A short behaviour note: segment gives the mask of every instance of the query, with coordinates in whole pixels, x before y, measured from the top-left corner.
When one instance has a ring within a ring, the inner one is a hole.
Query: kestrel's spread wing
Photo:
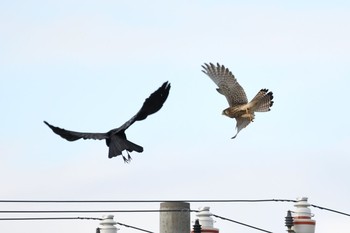
[[[45,121],[44,122],[47,126],[51,128],[53,132],[59,135],[63,138],[69,141],[73,141],[81,139],[94,139],[101,140],[105,139],[106,143],[109,148],[109,152],[108,157],[111,158],[122,154],[124,161],[129,162],[131,158],[128,152],[136,151],[137,152],[142,152],[143,148],[138,145],[133,143],[126,138],[125,130],[131,126],[135,121],[140,121],[146,119],[150,115],[160,110],[167,98],[169,94],[170,88],[170,83],[166,82],[148,97],[144,102],[141,108],[133,117],[118,128],[113,129],[105,133],[88,133],[72,131],[67,130],[51,125]],[[127,159],[123,156],[121,151],[126,151],[128,155]]]
[[[235,138],[240,131],[247,126],[252,122],[255,116],[254,112],[265,112],[270,110],[270,108],[273,104],[273,93],[268,91],[267,89],[261,89],[253,99],[248,103],[246,95],[243,89],[239,84],[233,74],[226,68],[223,65],[217,64],[217,66],[211,63],[209,65],[205,63],[202,67],[204,68],[203,72],[209,76],[214,82],[218,87],[218,92],[224,95],[228,102],[230,107],[226,108],[223,112],[223,114],[231,118],[235,118],[237,122],[236,126],[237,132],[233,138]]]
[[[221,67],[218,63],[216,67],[215,65],[211,63],[209,65],[205,63],[205,64],[201,66],[205,69],[201,70],[210,77],[218,87],[217,90],[220,94],[223,94],[226,98],[228,102],[230,107],[234,107],[239,105],[246,104],[248,101],[244,90],[237,81],[233,74],[232,73],[229,69],[224,67],[223,64]]]

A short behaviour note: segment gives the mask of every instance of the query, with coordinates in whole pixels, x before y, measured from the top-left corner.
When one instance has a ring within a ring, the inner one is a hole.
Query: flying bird
[[[253,121],[255,116],[254,112],[265,112],[270,111],[270,108],[273,104],[273,93],[267,89],[261,89],[249,103],[245,91],[237,81],[235,77],[230,70],[223,65],[222,66],[218,62],[216,67],[213,63],[208,64],[204,63],[202,71],[211,78],[214,83],[218,86],[217,91],[221,94],[225,96],[229,104],[229,107],[223,110],[222,114],[228,117],[236,119],[236,126],[237,132],[232,138],[232,139],[236,137],[241,130],[247,126]]]
[[[105,133],[88,133],[71,131],[60,128],[52,125],[45,121],[44,122],[52,131],[68,141],[75,141],[81,139],[89,139],[106,140],[106,144],[109,148],[108,158],[112,158],[121,155],[126,163],[132,159],[129,153],[135,151],[140,153],[143,152],[143,147],[140,146],[128,140],[126,136],[125,131],[136,121],[140,121],[146,119],[150,115],[156,112],[161,109],[169,94],[170,88],[170,83],[166,82],[149,96],[144,102],[140,110],[130,119],[118,128],[113,129]],[[127,158],[121,153],[125,150],[128,156]]]

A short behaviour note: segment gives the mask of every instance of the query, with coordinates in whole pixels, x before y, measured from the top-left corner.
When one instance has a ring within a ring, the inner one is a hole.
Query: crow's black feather
[[[75,141],[81,139],[87,139],[106,140],[106,144],[109,148],[108,158],[117,157],[115,156],[122,155],[122,153],[125,149],[128,152],[136,151],[140,153],[144,150],[142,147],[128,140],[124,131],[128,128],[136,121],[140,121],[146,119],[150,115],[160,110],[161,109],[169,94],[170,88],[170,83],[166,82],[149,96],[144,102],[140,110],[130,119],[118,128],[113,129],[105,133],[92,133],[78,132],[66,130],[52,125],[45,121],[43,122],[55,133],[59,135],[63,138],[69,141]],[[128,159],[125,160],[129,161],[131,159],[128,153],[128,155]]]

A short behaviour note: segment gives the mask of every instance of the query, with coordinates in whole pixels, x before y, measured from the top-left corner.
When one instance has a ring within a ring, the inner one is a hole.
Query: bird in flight
[[[261,89],[249,103],[246,94],[244,90],[240,85],[230,70],[223,65],[222,66],[218,62],[216,67],[213,63],[207,64],[206,63],[202,66],[203,70],[202,71],[211,78],[214,83],[218,86],[217,91],[221,94],[225,96],[229,104],[229,107],[223,110],[222,114],[231,118],[236,118],[236,128],[237,130],[236,135],[233,136],[232,139],[236,137],[241,130],[247,126],[253,121],[255,116],[254,112],[265,112],[270,111],[270,108],[273,104],[273,93],[267,89]]]
[[[108,158],[112,158],[121,155],[126,163],[131,161],[131,157],[129,152],[135,151],[140,153],[143,152],[143,147],[140,146],[128,140],[126,136],[125,131],[136,121],[140,121],[146,119],[150,115],[156,112],[161,109],[169,94],[170,88],[170,83],[166,82],[154,92],[145,100],[140,110],[130,119],[118,128],[113,129],[105,133],[88,133],[71,131],[60,128],[52,125],[45,121],[44,122],[52,131],[68,141],[75,141],[81,139],[89,139],[106,140],[106,144],[109,148]],[[125,150],[127,154],[127,158],[121,153]]]

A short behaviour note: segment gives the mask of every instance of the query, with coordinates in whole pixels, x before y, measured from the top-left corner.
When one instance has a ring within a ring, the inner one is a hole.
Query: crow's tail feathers
[[[124,162],[129,162],[131,159],[129,152],[131,152],[135,151],[140,153],[143,152],[143,147],[131,142],[126,139],[118,137],[112,137],[108,145],[109,147],[109,152],[108,157],[111,158],[121,155],[123,156]],[[125,149],[129,158],[125,158],[122,154],[122,153]]]

